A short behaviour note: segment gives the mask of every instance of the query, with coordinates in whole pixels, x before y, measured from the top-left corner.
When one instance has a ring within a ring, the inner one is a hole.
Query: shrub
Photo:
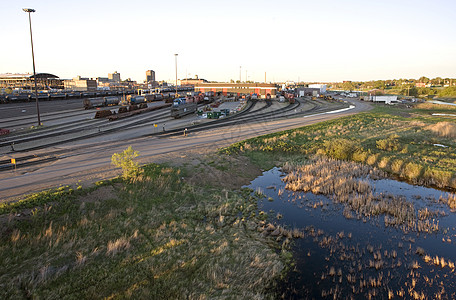
[[[381,159],[378,164],[378,167],[383,169],[387,169],[388,165],[390,161],[390,157],[386,157],[386,156],[382,158]]]
[[[367,158],[366,163],[370,165],[374,165],[376,162],[379,155],[380,154],[373,154],[371,155]]]
[[[346,160],[350,159],[353,155],[353,154],[357,149],[355,142],[350,140],[344,139],[336,139],[332,140],[328,140],[323,143],[323,149],[326,155],[327,155],[333,158],[342,160]]]
[[[140,155],[138,152],[133,150],[130,145],[127,149],[120,153],[114,153],[112,156],[112,164],[118,167],[122,168],[123,173],[122,177],[126,180],[133,178],[140,174],[140,169],[138,163],[133,161],[133,159]]]
[[[371,153],[368,151],[363,150],[365,149],[359,148],[353,153],[352,158],[354,161],[364,163],[369,155]]]
[[[456,97],[456,87],[452,86],[454,87],[446,87],[438,93],[439,97]]]
[[[403,165],[403,161],[401,159],[398,159],[394,160],[391,164],[391,170],[395,173],[396,173],[400,174],[401,172],[402,167]]]
[[[410,179],[417,179],[421,174],[423,167],[420,165],[416,163],[411,162],[407,164],[406,163],[404,170],[404,175]]]
[[[386,139],[383,139],[376,141],[376,145],[378,149],[388,151],[396,151],[400,149],[400,145],[398,140],[399,136],[397,135],[392,135]]]

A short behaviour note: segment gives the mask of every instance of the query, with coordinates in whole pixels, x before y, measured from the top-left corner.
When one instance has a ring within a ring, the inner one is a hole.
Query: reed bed
[[[400,108],[378,107],[372,112],[346,117],[296,129],[271,134],[246,140],[232,145],[221,150],[222,153],[243,153],[259,164],[265,164],[265,169],[270,168],[271,161],[275,161],[279,165],[299,157],[305,157],[317,154],[337,159],[362,163],[378,168],[391,175],[416,184],[431,186],[452,190],[456,190],[456,123],[452,120],[444,120],[440,117],[430,116],[434,112],[438,112],[436,105],[412,110]]]
[[[384,226],[395,226],[402,227],[406,230],[412,230],[420,232],[436,232],[439,228],[438,221],[432,218],[438,213],[427,210],[418,210],[405,197],[381,193],[376,193],[369,179],[378,179],[386,177],[384,172],[366,165],[347,161],[337,160],[321,156],[314,156],[304,164],[296,164],[286,163],[282,170],[288,174],[281,179],[286,183],[286,189],[293,191],[309,192],[326,195],[331,198],[333,202],[345,204],[343,214],[348,218],[352,218],[354,213],[358,218],[384,216]],[[446,203],[456,202],[451,194]]]

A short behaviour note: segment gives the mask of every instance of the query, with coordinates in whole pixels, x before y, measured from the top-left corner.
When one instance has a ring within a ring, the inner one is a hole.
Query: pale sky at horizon
[[[201,78],[217,81],[239,80],[240,66],[243,81],[247,73],[249,80],[263,81],[267,71],[267,81],[304,81],[323,82],[349,80],[356,81],[428,77],[456,78],[456,0],[421,1],[397,0],[393,1],[327,0],[320,1],[296,0],[270,1],[233,0],[155,1],[134,0],[126,1],[63,1],[47,0],[0,1],[0,73],[19,73],[32,72],[32,67],[28,17],[22,8],[33,8],[37,11],[31,14],[36,65],[36,71],[50,73],[66,79],[80,75],[84,77],[107,77],[108,73],[118,71],[123,79],[130,78],[142,83],[145,79],[145,70],[155,70],[157,80],[175,80],[174,53],[178,53],[178,78],[193,77],[196,73]]]

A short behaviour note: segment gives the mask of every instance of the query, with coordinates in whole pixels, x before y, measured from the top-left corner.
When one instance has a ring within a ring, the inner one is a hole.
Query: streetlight
[[[174,54],[175,56],[175,61],[176,77],[176,83],[175,81],[176,87],[175,87],[176,89],[175,98],[179,97],[178,96],[177,85],[177,58],[178,54]]]
[[[30,8],[23,8],[23,11],[28,13],[29,19],[30,34],[31,40],[32,57],[33,67],[33,72],[35,88],[35,95],[37,112],[38,122],[38,126],[42,125],[41,124],[40,119],[39,105],[38,102],[37,83],[37,79],[35,69],[34,51],[33,47],[32,28],[31,21],[31,17],[30,13],[35,12],[35,10]]]

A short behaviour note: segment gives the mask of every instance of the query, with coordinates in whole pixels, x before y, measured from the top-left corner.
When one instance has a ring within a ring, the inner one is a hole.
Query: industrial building
[[[327,89],[327,85],[325,84],[309,84],[308,86],[309,88],[318,89],[320,90],[320,94],[325,94]]]
[[[66,90],[81,91],[96,91],[98,86],[97,85],[97,80],[86,78],[82,78],[81,76],[77,76],[71,80],[65,80],[64,82],[64,86]]]
[[[109,80],[111,80],[111,81],[116,83],[120,83],[121,81],[120,72],[119,74],[116,70],[114,73],[109,73],[108,76]]]
[[[25,73],[14,73],[16,74],[9,73],[4,74],[0,74],[0,88],[20,89],[29,90],[34,89],[34,80],[35,78],[33,74]],[[42,90],[49,89],[62,89],[64,84],[62,80],[57,76],[52,74],[46,73],[36,73],[37,85],[38,89]]]
[[[146,83],[152,83],[152,84],[156,81],[155,78],[155,71],[151,70],[147,70],[146,73]]]
[[[296,89],[296,92],[299,97],[308,96],[313,96],[317,97],[321,95],[321,91],[320,88],[301,88],[301,87]]]
[[[195,85],[201,83],[208,83],[210,82],[205,79],[201,79],[197,76],[196,74],[194,78],[187,78],[178,80],[178,85]]]
[[[219,92],[225,95],[229,93],[237,94],[238,95],[257,94],[259,98],[266,98],[267,95],[272,95],[270,96],[275,97],[277,90],[276,84],[256,83],[195,83],[194,88],[196,92],[207,92],[211,91],[215,93]]]

